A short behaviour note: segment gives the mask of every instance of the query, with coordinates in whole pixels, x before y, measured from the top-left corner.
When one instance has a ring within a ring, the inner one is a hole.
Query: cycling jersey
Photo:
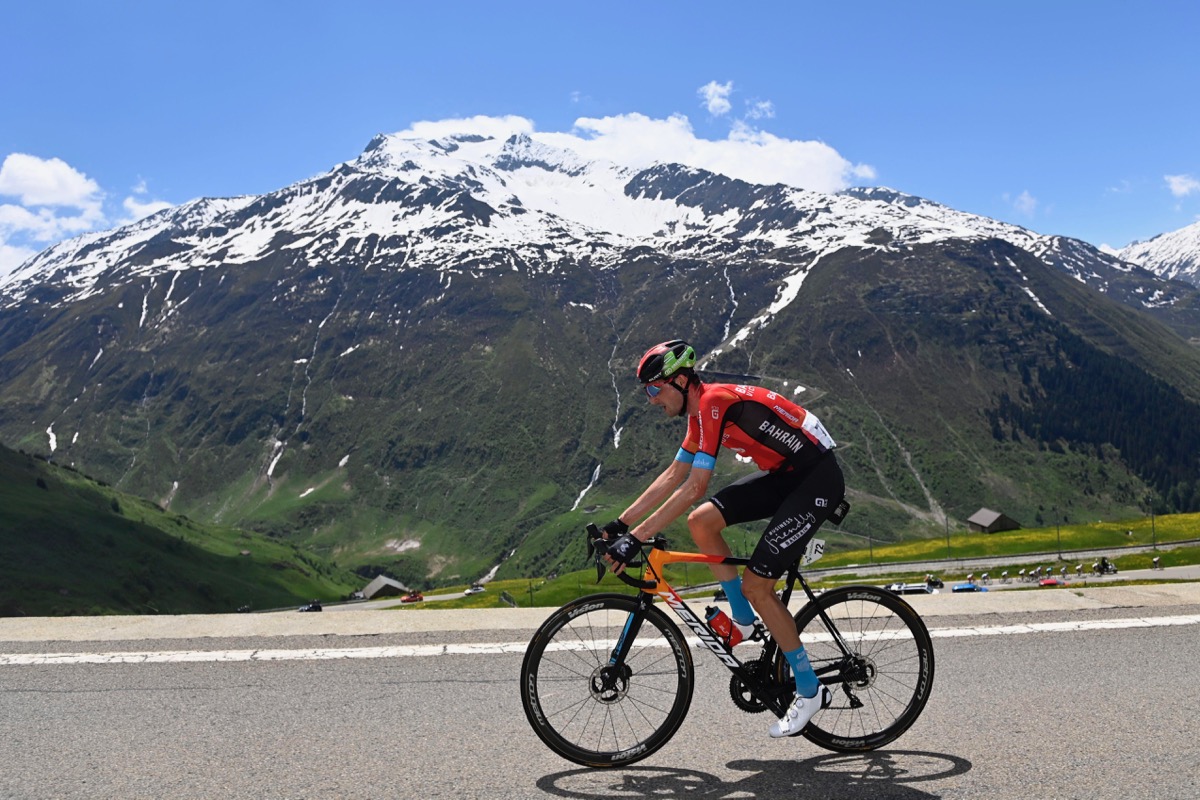
[[[782,468],[805,469],[837,446],[817,417],[773,391],[757,386],[726,384],[702,384],[698,415],[689,417],[687,434],[676,458],[703,469],[714,469],[718,447],[723,446],[753,460],[761,470],[774,471]]]

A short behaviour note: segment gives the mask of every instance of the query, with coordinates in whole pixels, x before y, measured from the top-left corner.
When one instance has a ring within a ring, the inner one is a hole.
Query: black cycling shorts
[[[830,453],[815,464],[802,471],[789,470],[761,471],[741,479],[717,492],[710,500],[721,513],[727,526],[754,520],[771,518],[749,562],[748,570],[764,578],[779,578],[802,554],[812,536],[843,499],[845,492],[844,477],[834,454]]]

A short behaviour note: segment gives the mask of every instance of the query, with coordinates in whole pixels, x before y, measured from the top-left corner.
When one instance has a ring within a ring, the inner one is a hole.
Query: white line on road
[[[190,651],[26,654],[0,654],[0,666],[41,666],[95,664],[161,664],[170,663],[272,661],[397,658],[455,655],[488,655],[523,653],[529,643],[522,642],[431,645],[418,645],[360,648],[281,649]],[[1057,633],[1189,625],[1200,624],[1200,615],[1179,615],[1105,620],[933,629],[929,631],[932,638],[951,638],[1042,633]],[[699,640],[690,640],[693,646],[700,646]]]

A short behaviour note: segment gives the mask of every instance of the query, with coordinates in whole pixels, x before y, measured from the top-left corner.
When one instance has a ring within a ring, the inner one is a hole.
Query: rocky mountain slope
[[[1129,512],[1147,501],[1184,511],[1196,503],[1194,442],[1200,386],[1200,359],[1184,338],[1200,332],[1196,287],[1161,277],[1077,241],[1039,234],[880,188],[825,195],[790,187],[753,185],[676,164],[638,170],[585,160],[527,137],[417,141],[382,135],[353,161],[268,195],[192,202],[115,231],[87,235],[50,248],[10,275],[0,293],[0,437],[200,518],[244,525],[311,545],[365,570],[385,568],[412,583],[460,581],[486,573],[543,574],[576,558],[573,532],[587,519],[614,514],[673,451],[682,431],[648,412],[631,372],[637,355],[653,342],[684,335],[707,353],[708,368],[757,375],[815,409],[839,441],[857,506],[844,536],[933,535],[987,504],[1032,525],[1057,515]],[[719,480],[746,468],[722,459]],[[1074,427],[1057,412],[1070,400]]]

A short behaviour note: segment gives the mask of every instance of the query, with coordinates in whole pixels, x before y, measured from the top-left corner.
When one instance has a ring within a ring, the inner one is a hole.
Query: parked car
[[[401,602],[406,603],[419,602],[424,600],[424,596],[422,592],[414,590],[401,597]]]
[[[485,591],[485,587],[479,584],[472,584],[469,588],[465,590],[464,594],[469,595],[480,593]]]
[[[937,591],[932,585],[925,583],[893,583],[885,586],[884,588],[894,593],[903,595],[914,594],[928,594],[937,593]]]
[[[314,600],[305,605],[301,606],[297,611],[304,612],[319,612],[324,611],[319,600]]]
[[[1040,586],[1053,586],[1066,585],[1066,582],[1052,577],[1043,579],[1039,583]]]
[[[969,592],[987,592],[988,588],[972,582],[966,582],[964,583],[955,584],[952,588],[952,592],[956,593]]]

